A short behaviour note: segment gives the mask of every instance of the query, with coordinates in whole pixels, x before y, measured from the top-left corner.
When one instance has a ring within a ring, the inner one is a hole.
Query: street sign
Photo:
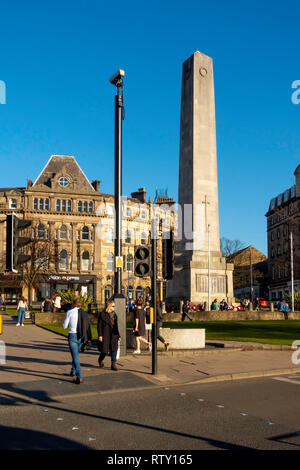
[[[121,256],[116,256],[115,260],[115,264],[116,268],[120,268],[123,269],[123,257]]]

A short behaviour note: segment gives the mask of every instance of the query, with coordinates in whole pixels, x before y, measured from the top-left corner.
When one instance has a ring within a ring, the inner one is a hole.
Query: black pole
[[[122,356],[126,355],[126,300],[122,292],[122,273],[124,267],[122,262],[122,267],[117,267],[116,261],[117,257],[122,257],[122,120],[124,116],[123,99],[123,79],[125,72],[120,69],[110,80],[111,83],[117,87],[117,94],[115,97],[115,253],[114,251],[115,259],[114,294],[115,309],[118,319],[118,326],[121,338],[120,349],[120,355]]]
[[[151,259],[152,271],[151,279],[152,295],[153,319],[152,328],[152,374],[155,375],[157,374],[157,230],[155,218],[153,218],[152,223],[151,237],[152,247]]]
[[[253,281],[252,264],[252,249],[250,245],[250,300],[252,304],[253,302]]]
[[[116,229],[115,238],[115,257],[122,256],[122,202],[121,198],[122,192],[122,119],[123,101],[123,97],[120,91],[120,87],[118,87],[118,93],[115,97],[115,213],[116,221],[115,225]],[[121,294],[122,290],[122,268],[116,268],[114,291],[115,294]]]

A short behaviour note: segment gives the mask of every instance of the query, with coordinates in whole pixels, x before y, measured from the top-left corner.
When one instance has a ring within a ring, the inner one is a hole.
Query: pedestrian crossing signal
[[[162,274],[164,279],[166,280],[170,280],[173,278],[174,272],[174,236],[172,231],[168,231],[170,232],[166,232],[163,236],[162,243]]]
[[[151,266],[150,255],[150,250],[148,247],[144,246],[139,246],[135,248],[134,258],[135,262],[135,267],[134,272],[135,276],[140,277],[144,277],[149,276],[151,275],[151,271],[150,266]]]
[[[22,253],[22,248],[30,242],[32,238],[21,236],[21,232],[32,224],[30,220],[20,219],[15,213],[7,215],[6,226],[6,270],[17,273],[21,265],[29,260],[32,256]]]

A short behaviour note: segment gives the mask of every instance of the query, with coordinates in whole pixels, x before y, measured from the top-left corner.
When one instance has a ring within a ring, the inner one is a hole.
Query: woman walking
[[[163,343],[166,351],[168,351],[169,345],[161,335],[160,337],[160,329],[162,326],[162,310],[160,306],[160,303],[158,295],[157,298],[157,311],[156,309],[157,320],[156,325],[157,323],[157,339]]]
[[[67,311],[65,319],[63,323],[63,329],[69,328],[68,341],[71,354],[72,358],[72,365],[70,375],[73,378],[76,374],[76,379],[74,381],[75,384],[82,384],[82,379],[81,370],[79,358],[79,353],[82,343],[90,339],[88,333],[90,324],[88,315],[85,311],[81,309],[81,299],[76,299],[73,303],[71,309]]]
[[[114,300],[109,300],[104,311],[100,313],[98,320],[98,330],[99,348],[100,354],[98,359],[99,367],[102,368],[104,367],[104,359],[110,352],[111,358],[111,370],[115,371],[119,370],[116,365],[117,359],[117,354],[119,343],[121,340],[118,328],[118,320],[117,316],[115,312],[115,304]]]
[[[146,343],[150,352],[152,349],[152,347],[151,343],[147,341],[144,337],[146,333],[146,313],[144,308],[143,307],[143,301],[142,297],[140,297],[137,302],[137,304],[134,310],[134,327],[133,331],[135,336],[136,342],[136,350],[132,353],[135,354],[139,354],[141,353],[140,346],[140,342]]]
[[[18,314],[18,321],[16,325],[17,327],[21,325],[22,326],[24,327],[25,312],[27,308],[28,310],[27,302],[26,298],[22,297],[21,298],[17,306]]]

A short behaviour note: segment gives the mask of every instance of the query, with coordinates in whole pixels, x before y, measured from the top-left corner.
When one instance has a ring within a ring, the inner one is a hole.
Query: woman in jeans
[[[63,329],[69,328],[69,332],[68,339],[70,350],[72,357],[72,365],[70,375],[73,378],[76,374],[76,379],[74,381],[75,384],[82,384],[82,379],[81,370],[79,358],[79,352],[83,342],[88,339],[89,323],[89,319],[87,313],[81,309],[81,299],[76,299],[73,303],[71,309],[67,311],[65,319],[63,323]]]
[[[18,323],[16,324],[17,328],[21,323],[21,326],[24,326],[25,312],[28,308],[26,299],[23,297],[22,296],[17,306],[18,312]]]

